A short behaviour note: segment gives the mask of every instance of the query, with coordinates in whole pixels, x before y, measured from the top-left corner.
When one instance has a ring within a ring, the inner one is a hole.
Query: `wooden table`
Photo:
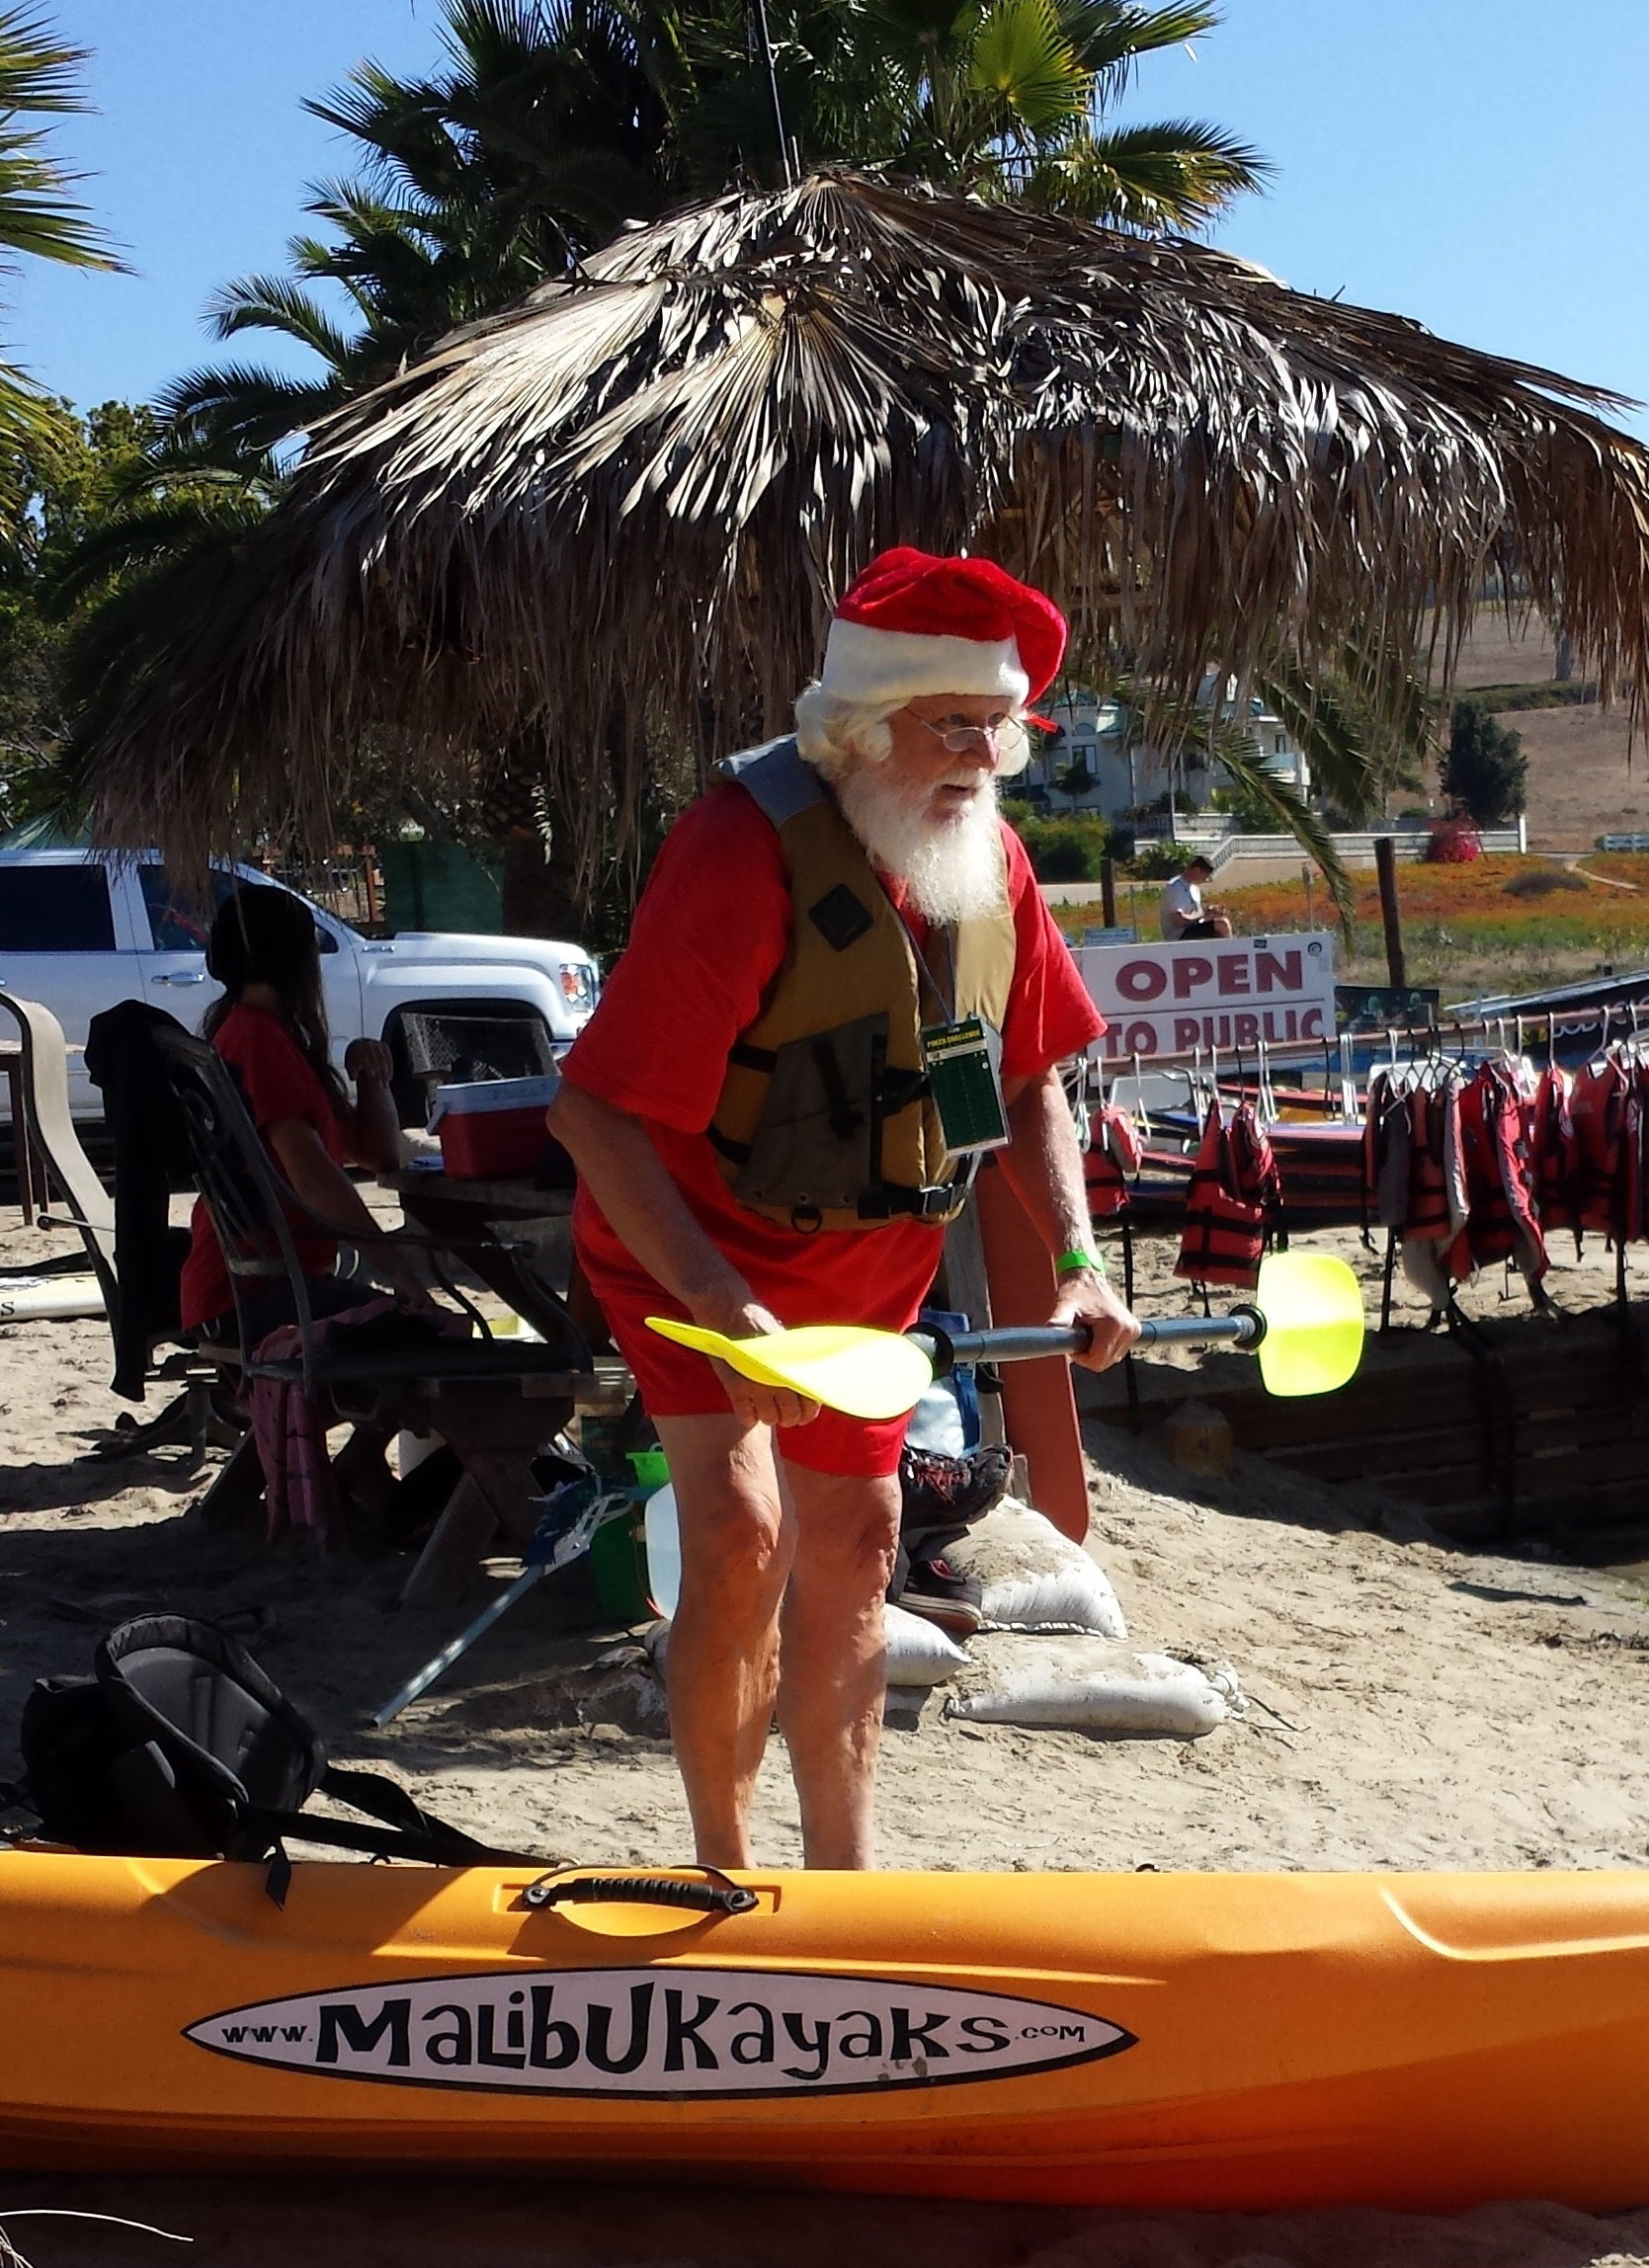
[[[380,1185],[398,1195],[408,1220],[422,1232],[459,1248],[463,1262],[553,1347],[563,1350],[567,1368],[553,1378],[527,1380],[513,1397],[496,1389],[442,1388],[427,1404],[429,1426],[460,1452],[466,1472],[405,1585],[402,1602],[413,1605],[447,1598],[469,1573],[499,1526],[518,1544],[532,1533],[530,1459],[576,1414],[621,1416],[635,1389],[621,1361],[593,1359],[591,1341],[596,1336],[536,1266],[524,1241],[511,1241],[510,1229],[567,1219],[572,1207],[572,1191],[538,1189],[530,1176],[482,1181],[414,1169],[380,1176]]]
[[[533,1265],[527,1239],[511,1237],[510,1231],[569,1217],[573,1203],[570,1189],[538,1189],[530,1176],[487,1180],[451,1177],[444,1173],[405,1170],[379,1176],[379,1185],[399,1196],[407,1221],[424,1233],[459,1248],[465,1264],[551,1345],[565,1347],[570,1367],[579,1368],[589,1359],[590,1345],[568,1306],[541,1271]]]

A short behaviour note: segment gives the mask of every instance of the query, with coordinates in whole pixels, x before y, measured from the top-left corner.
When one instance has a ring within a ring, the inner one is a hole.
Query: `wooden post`
[[[1115,878],[1115,865],[1113,856],[1105,855],[1101,864],[1102,906],[1103,920],[1106,927],[1113,929],[1117,926]]]
[[[1308,932],[1314,930],[1314,876],[1312,866],[1302,865],[1301,874],[1305,895],[1306,927]]]
[[[1396,878],[1394,845],[1391,836],[1383,835],[1375,838],[1375,858],[1384,931],[1389,982],[1393,988],[1405,989],[1407,984],[1406,969]]]
[[[378,911],[373,864],[374,853],[372,845],[369,843],[365,847],[363,853],[363,871],[365,891],[367,924],[369,928],[375,929],[378,921]]]

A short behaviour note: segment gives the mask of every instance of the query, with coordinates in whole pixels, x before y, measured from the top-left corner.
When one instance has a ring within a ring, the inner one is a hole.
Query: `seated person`
[[[1212,862],[1198,854],[1188,861],[1184,870],[1164,887],[1159,900],[1159,917],[1162,937],[1168,941],[1185,941],[1231,936],[1232,927],[1229,917],[1219,907],[1203,907],[1202,888],[1213,875]]]
[[[244,885],[224,901],[212,924],[206,954],[207,971],[226,988],[204,1017],[203,1032],[229,1066],[278,1172],[304,1205],[371,1249],[372,1272],[421,1310],[433,1307],[408,1252],[393,1247],[343,1170],[346,1159],[379,1172],[394,1169],[399,1153],[397,1117],[390,1093],[391,1059],[387,1047],[363,1037],[351,1043],[344,1062],[357,1091],[354,1103],[330,1061],[317,933],[303,901],[280,889]],[[233,1341],[238,1336],[229,1274],[206,1205],[197,1201],[180,1287],[182,1325],[211,1339]],[[294,1221],[294,1245],[317,1318],[361,1306],[373,1295],[369,1287],[333,1276],[338,1243]],[[296,1315],[286,1281],[254,1282],[249,1294],[242,1282],[252,1345]]]

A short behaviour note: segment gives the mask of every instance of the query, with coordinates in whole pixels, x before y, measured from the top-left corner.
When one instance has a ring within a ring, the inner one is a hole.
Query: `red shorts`
[[[607,1235],[597,1251],[575,1229],[575,1244],[587,1281],[600,1304],[618,1347],[633,1373],[646,1411],[653,1419],[728,1413],[731,1406],[709,1359],[647,1329],[644,1318],[653,1314],[691,1322],[686,1309]],[[776,1448],[785,1461],[810,1470],[838,1476],[886,1477],[896,1472],[909,1418],[867,1422],[823,1409],[809,1424],[777,1429]],[[815,1321],[847,1321],[901,1333],[915,1322],[928,1282],[912,1289],[908,1270],[895,1270],[893,1281],[865,1282],[853,1317],[810,1317]],[[795,1299],[794,1278],[786,1277],[783,1287],[764,1283],[759,1269],[745,1267],[756,1300],[783,1316]]]

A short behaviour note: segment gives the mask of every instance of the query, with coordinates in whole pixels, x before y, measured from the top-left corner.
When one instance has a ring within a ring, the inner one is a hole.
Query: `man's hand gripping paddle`
[[[653,1317],[648,1328],[723,1362],[754,1383],[794,1391],[823,1406],[866,1420],[889,1419],[911,1411],[934,1379],[958,1362],[997,1362],[1083,1353],[1091,1339],[1087,1326],[1011,1327],[953,1335],[920,1327],[903,1336],[851,1326],[814,1326],[738,1341],[687,1323]],[[1354,1377],[1360,1359],[1364,1328],[1361,1288],[1349,1264],[1329,1255],[1285,1253],[1264,1258],[1254,1299],[1223,1317],[1145,1322],[1137,1344],[1225,1344],[1257,1352],[1264,1385],[1275,1396],[1306,1396],[1331,1392]]]

